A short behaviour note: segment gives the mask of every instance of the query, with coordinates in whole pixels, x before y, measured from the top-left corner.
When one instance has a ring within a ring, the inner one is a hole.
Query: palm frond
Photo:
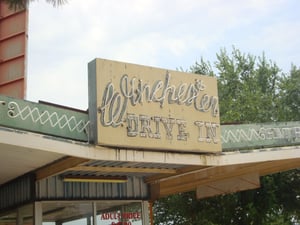
[[[27,7],[29,3],[30,2],[35,0],[2,0],[7,3],[10,9],[17,10],[23,9]],[[47,3],[52,4],[53,7],[57,7],[67,3],[69,1],[67,0],[46,0]]]
[[[51,4],[55,7],[59,7],[58,6],[66,4],[68,1],[69,0],[46,0],[47,3]]]

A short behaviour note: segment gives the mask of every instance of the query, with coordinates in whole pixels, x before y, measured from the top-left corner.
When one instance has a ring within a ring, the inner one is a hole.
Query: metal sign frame
[[[91,123],[91,139],[98,145],[116,147],[188,152],[221,152],[221,147],[217,84],[216,78],[212,77],[133,64],[101,59],[96,59],[89,63],[89,115]]]

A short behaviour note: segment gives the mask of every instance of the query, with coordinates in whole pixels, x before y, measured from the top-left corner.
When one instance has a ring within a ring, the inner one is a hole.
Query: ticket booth
[[[82,225],[105,225],[109,224],[116,225],[131,225],[133,224],[138,225],[149,224],[147,212],[148,211],[147,204],[141,201],[73,201],[61,201],[49,202],[37,202],[32,204],[28,204],[6,213],[2,214],[0,218],[0,225],[7,225],[21,224],[28,225],[36,224],[51,225],[69,225],[73,224]]]
[[[82,225],[105,225],[109,224],[113,225],[120,224],[129,225],[133,224],[140,225],[149,225],[149,204],[147,200],[148,196],[147,185],[143,185],[138,178],[129,177],[126,184],[90,182],[86,183],[78,182],[65,182],[60,176],[56,176],[38,181],[37,182],[32,174],[28,174],[17,179],[1,188],[1,202],[0,225],[21,225],[19,224],[30,225],[34,224],[51,225],[73,224]],[[131,186],[135,193],[125,190]]]

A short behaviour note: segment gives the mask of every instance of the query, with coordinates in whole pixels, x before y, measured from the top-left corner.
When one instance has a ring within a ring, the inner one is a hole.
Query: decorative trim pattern
[[[37,103],[0,95],[0,126],[12,128],[16,129],[58,137],[80,141],[89,142],[90,122],[87,112],[80,111],[49,104]]]
[[[259,129],[250,128],[231,130],[225,130],[221,137],[222,141],[222,143],[228,143],[232,142],[234,143],[246,141],[272,140],[279,139],[287,139],[287,140],[291,139],[293,140],[300,137],[300,127],[280,127],[268,128],[262,127]]]
[[[256,148],[263,148],[267,146],[282,146],[300,144],[300,121],[293,121],[291,122],[284,122],[270,123],[254,124],[232,125],[225,125],[221,126],[221,132],[222,150],[227,149]]]
[[[25,107],[21,108],[17,102],[12,101],[8,103],[8,110],[7,115],[11,118],[15,118],[19,117],[20,118],[24,121],[28,119],[29,119],[34,123],[39,123],[42,125],[44,125],[48,123],[52,128],[58,127],[59,129],[63,129],[66,127],[68,128],[70,132],[76,131],[80,133],[84,131],[88,128],[89,122],[89,121],[77,120],[75,116],[68,117],[66,114],[60,115],[56,112],[50,112],[46,110],[42,112],[41,112],[39,108],[35,107],[31,108],[30,106],[26,105]]]

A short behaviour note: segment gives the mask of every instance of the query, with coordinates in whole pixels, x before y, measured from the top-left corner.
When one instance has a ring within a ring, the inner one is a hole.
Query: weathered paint
[[[94,125],[91,132],[96,144],[105,146],[149,149],[188,152],[221,152],[220,130],[217,91],[217,82],[216,78],[212,77],[144,66],[101,59],[96,59],[89,64],[89,110],[91,123]]]
[[[0,94],[2,94],[19,98],[24,98],[26,89],[26,59],[28,28],[28,9],[19,9],[16,11],[9,9],[7,4],[3,1],[0,1]]]
[[[87,142],[90,140],[89,128],[90,124],[89,116],[87,112],[78,111],[51,105],[37,103],[0,95],[0,126],[9,127],[14,129],[34,132],[59,137]],[[258,124],[226,125],[221,125],[221,134],[222,150],[224,151],[263,148],[278,146],[300,145],[300,121],[292,121],[290,122],[264,123]],[[173,149],[177,149],[175,145]]]
[[[221,136],[222,142],[222,146],[223,150],[249,149],[261,148],[268,147],[277,146],[300,145],[300,121],[293,121],[291,122],[263,123],[259,124],[230,125],[225,125],[221,126],[221,130],[222,134]]]
[[[87,113],[45,104],[35,103],[23,100],[0,95],[0,125],[2,126],[28,131],[70,139],[78,140],[83,141],[88,141],[88,130],[89,122]]]

